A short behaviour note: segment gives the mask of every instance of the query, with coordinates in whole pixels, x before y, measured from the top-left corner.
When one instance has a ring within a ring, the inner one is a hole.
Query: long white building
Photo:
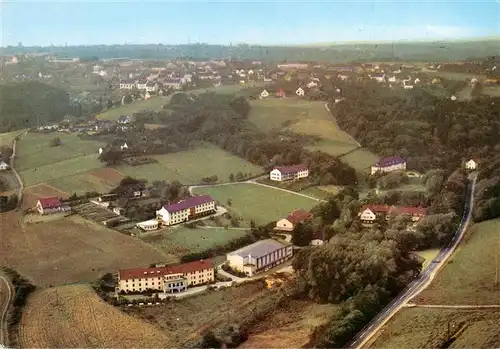
[[[216,205],[215,200],[208,195],[203,195],[199,196],[193,197],[163,207],[156,212],[157,218],[160,225],[169,226],[189,221],[191,219],[217,212],[216,211]]]
[[[293,257],[293,245],[280,243],[279,241],[272,239],[265,239],[227,254],[228,263],[231,268],[239,271],[251,276],[260,271],[264,270],[264,271],[283,263]]]

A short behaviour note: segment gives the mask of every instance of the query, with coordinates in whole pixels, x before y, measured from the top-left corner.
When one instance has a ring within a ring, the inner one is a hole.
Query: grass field
[[[161,330],[134,317],[125,314],[118,309],[102,301],[89,286],[81,285],[69,285],[39,290],[29,297],[27,305],[23,312],[19,336],[21,348],[107,348],[156,348],[173,346],[174,344]]]
[[[315,197],[319,199],[327,199],[329,196],[337,194],[342,188],[342,186],[328,185],[324,186],[311,187],[306,189],[300,192],[301,193]]]
[[[226,244],[230,241],[245,235],[247,231],[243,230],[216,228],[202,228],[190,229],[181,226],[172,228],[161,232],[145,235],[142,240],[158,248],[168,254],[177,256],[181,256],[189,253],[200,252],[217,246]]]
[[[467,73],[450,72],[438,71],[425,71],[425,74],[432,76],[436,76],[451,80],[469,80],[473,78],[479,78],[479,74]]]
[[[417,251],[416,254],[418,255],[423,258],[424,258],[425,262],[424,260],[422,267],[422,270],[424,270],[439,253],[439,249],[427,249],[429,250]]]
[[[351,153],[341,157],[340,159],[344,162],[348,164],[358,171],[357,172],[365,174],[369,174],[371,166],[377,162],[381,158],[364,148],[361,148]]]
[[[186,151],[163,155],[153,156],[159,163],[148,164],[140,166],[121,166],[116,169],[124,175],[147,179],[150,183],[155,180],[178,180],[185,184],[189,184],[200,183],[201,178],[214,175],[217,175],[220,181],[224,182],[229,180],[229,175],[232,173],[236,175],[239,171],[256,175],[263,172],[263,169],[229,153],[217,147],[208,144],[201,147]]]
[[[177,262],[174,258],[169,259],[164,253],[137,239],[117,232],[77,216],[66,218],[48,223],[28,224],[24,225],[20,214],[14,211],[1,214],[2,224],[2,243],[0,247],[0,254],[4,264],[12,267],[39,286],[45,286],[80,281],[91,281],[107,272],[116,272],[117,269],[144,266],[157,262]]]
[[[482,94],[491,96],[492,97],[500,97],[500,86],[487,86],[483,88],[482,93]]]
[[[498,304],[500,291],[500,286],[495,286],[495,255],[500,255],[500,219],[495,219],[477,224],[472,227],[467,238],[459,247],[447,264],[437,276],[428,288],[415,299],[415,303],[428,304]]]
[[[159,307],[126,308],[125,311],[148,321],[162,329],[168,337],[175,341],[175,347],[184,347],[188,341],[198,339],[208,330],[215,325],[223,323],[231,323],[252,316],[252,309],[269,294],[263,282],[254,282],[249,284],[241,285],[182,299],[175,302],[171,302]]]
[[[34,207],[37,202],[40,198],[53,196],[61,198],[65,198],[69,197],[69,194],[45,183],[41,183],[33,186],[26,187],[23,192],[23,200],[22,204],[24,209],[30,208]]]
[[[138,112],[148,110],[153,111],[157,111],[161,109],[163,105],[167,105],[171,99],[172,95],[164,97],[159,96],[146,100],[142,100],[126,105],[110,109],[102,113],[97,115],[97,119],[108,120],[117,120],[120,115],[131,115]],[[225,85],[216,87],[200,89],[188,91],[185,93],[190,93],[197,94],[212,91],[220,93],[234,93],[239,91],[246,86],[236,85]]]
[[[331,304],[318,304],[302,300],[292,300],[277,311],[273,312],[265,321],[260,322],[250,330],[249,336],[248,340],[238,347],[243,349],[262,348],[302,348],[309,340],[309,336],[315,327],[325,324],[337,312],[338,306]]]
[[[93,155],[97,160],[99,147],[104,147],[105,143],[91,140],[82,140],[75,135],[71,135],[59,133],[42,133],[30,132],[22,137],[17,146],[16,168],[20,171],[37,168],[46,165],[54,164],[61,161]],[[59,137],[62,143],[59,147],[50,147],[50,141],[56,137]]]
[[[488,310],[459,310],[412,308],[404,308],[379,332],[379,336],[369,348],[402,348],[406,349],[431,348],[444,348],[443,344],[447,338],[447,331],[448,321],[450,325],[450,332],[454,334],[464,327],[463,331],[458,335],[456,341],[448,348],[498,348],[500,344],[500,337],[498,331],[498,325],[500,321],[500,311]]]
[[[196,194],[209,194],[224,206],[229,198],[233,202],[229,209],[237,214],[245,220],[253,220],[259,224],[264,224],[275,221],[287,216],[293,209],[309,209],[318,204],[318,202],[304,197],[279,190],[260,186],[253,184],[235,184],[216,187],[200,188],[195,189]]]
[[[24,132],[26,130],[18,130],[14,131],[5,133],[0,133],[0,147],[4,146],[8,146],[11,147],[13,141],[16,136]]]

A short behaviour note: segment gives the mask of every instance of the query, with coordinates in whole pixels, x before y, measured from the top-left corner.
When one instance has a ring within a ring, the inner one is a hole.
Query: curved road
[[[382,326],[386,324],[393,316],[413,298],[423,291],[432,281],[437,273],[445,264],[448,259],[453,253],[465,234],[466,230],[471,218],[477,173],[469,174],[469,182],[466,201],[463,214],[462,219],[455,235],[452,240],[447,246],[442,248],[439,254],[435,257],[430,265],[426,268],[424,273],[418,278],[413,281],[395,298],[356,335],[346,348],[362,348]]]
[[[6,348],[7,344],[8,334],[8,319],[7,319],[9,307],[12,299],[13,292],[9,281],[4,277],[0,274],[0,348],[2,347],[2,343]]]

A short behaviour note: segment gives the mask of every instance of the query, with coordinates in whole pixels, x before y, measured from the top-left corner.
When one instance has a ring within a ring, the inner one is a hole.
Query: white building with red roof
[[[160,224],[165,226],[169,226],[189,221],[191,219],[211,214],[216,212],[216,204],[214,199],[208,195],[203,195],[199,196],[191,197],[173,204],[166,205],[156,212],[157,219]]]
[[[373,224],[377,220],[389,219],[389,212],[392,212],[396,214],[400,214],[409,216],[413,222],[416,222],[427,215],[427,208],[419,207],[400,206],[378,205],[363,205],[358,215],[360,221],[364,224]]]
[[[297,165],[287,166],[283,166],[275,167],[270,173],[270,179],[274,181],[278,181],[295,180],[308,177],[309,175],[309,171],[307,166],[302,164]]]
[[[71,209],[67,206],[63,206],[59,198],[55,197],[46,197],[48,198],[43,198],[39,199],[35,207],[38,212],[42,215],[60,212],[67,211]]]
[[[166,266],[164,265],[158,265],[152,268],[140,268],[119,270],[117,292],[141,292],[149,290],[158,291],[166,293],[176,293],[185,291],[189,285],[201,285],[215,281],[215,273],[213,264],[211,260],[200,260],[187,263]]]

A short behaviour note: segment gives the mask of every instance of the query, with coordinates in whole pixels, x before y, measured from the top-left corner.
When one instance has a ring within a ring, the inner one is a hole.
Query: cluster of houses
[[[368,226],[378,222],[389,219],[390,215],[389,213],[393,213],[397,215],[403,215],[409,217],[414,224],[427,215],[427,209],[422,207],[397,206],[379,205],[364,205],[358,214],[359,219],[363,225]]]

